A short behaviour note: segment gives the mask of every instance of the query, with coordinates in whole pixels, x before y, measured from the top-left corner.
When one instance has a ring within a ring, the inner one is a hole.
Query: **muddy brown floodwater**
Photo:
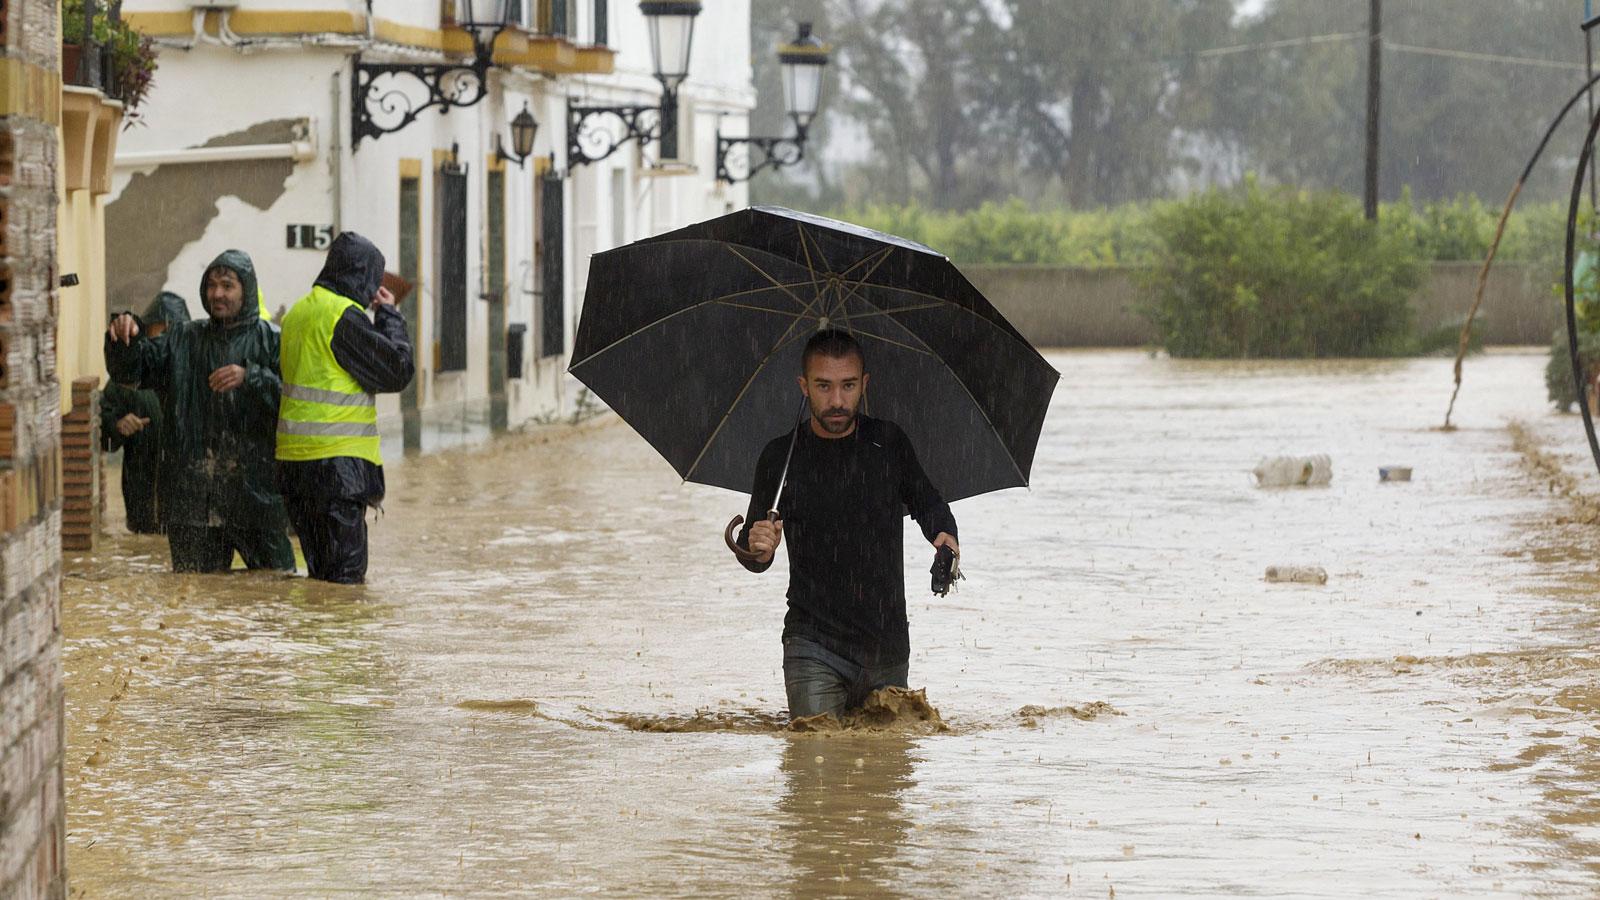
[[[68,865],[74,897],[607,895],[758,897],[1015,895],[1592,896],[1600,887],[1600,714],[1594,526],[1584,524],[1584,496],[1600,494],[1576,419],[1545,412],[1540,355],[1503,352],[1471,361],[1453,433],[1436,432],[1451,385],[1449,361],[1190,364],[1117,351],[1050,354],[1063,376],[1041,442],[1032,487],[957,503],[967,578],[948,599],[921,592],[929,552],[908,537],[914,687],[923,688],[942,725],[917,711],[894,727],[785,731],[780,643],[785,566],[751,576],[722,548],[721,527],[745,502],[733,493],[686,485],[622,424],[540,432],[391,466],[388,514],[374,526],[372,583],[348,589],[271,576],[174,577],[161,540],[118,536],[66,567]],[[1247,473],[1262,455],[1330,453],[1336,476],[1327,488],[1256,490]],[[1265,583],[1270,565],[1323,566],[1326,585]],[[1379,484],[1383,464],[1413,466],[1413,482]]]

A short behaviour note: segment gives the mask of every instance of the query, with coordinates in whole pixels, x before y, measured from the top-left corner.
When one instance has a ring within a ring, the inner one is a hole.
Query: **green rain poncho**
[[[124,385],[113,382],[104,390],[101,398],[102,446],[107,451],[123,450],[122,491],[128,529],[136,533],[158,533],[164,530],[157,503],[162,427],[161,399],[156,392],[136,385]],[[190,321],[186,300],[174,293],[162,292],[151,303],[140,320],[142,329],[159,323],[170,327]],[[125,437],[117,431],[117,422],[129,414],[150,420],[144,430]]]
[[[256,277],[252,261],[243,251],[229,250],[218,256],[206,270],[221,266],[235,271],[243,285],[243,305],[239,314],[226,325],[211,319],[172,324],[164,334],[154,338],[138,337],[129,346],[106,339],[106,362],[112,380],[156,391],[162,401],[162,457],[158,496],[164,524],[282,533],[287,522],[282,500],[274,485],[274,443],[281,384],[279,370],[279,330],[260,318]],[[242,365],[246,373],[243,386],[225,393],[212,392],[207,381],[212,372],[228,364]]]

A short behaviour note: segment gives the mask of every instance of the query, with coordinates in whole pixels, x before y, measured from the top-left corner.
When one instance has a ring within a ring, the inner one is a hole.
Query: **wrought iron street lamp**
[[[525,161],[531,154],[538,127],[538,124],[525,102],[523,110],[514,117],[510,124],[512,139],[512,153],[506,153],[496,133],[496,154],[499,159],[517,164],[519,168],[523,167]]]
[[[677,158],[677,121],[678,91],[687,76],[695,21],[701,7],[699,0],[640,0],[640,9],[646,18],[655,77],[662,85],[663,93],[659,105],[634,105],[612,106],[581,105],[568,107],[568,166],[584,165],[606,159],[628,141],[637,140],[642,144],[658,139],[662,158]],[[608,116],[623,127],[620,135],[599,121]]]
[[[495,40],[518,16],[521,0],[454,0],[455,25],[469,33],[474,48],[470,62],[437,64],[365,63],[356,57],[352,99],[353,146],[359,147],[362,138],[375,138],[404,129],[424,111],[437,106],[446,114],[451,107],[470,107],[484,99]],[[426,99],[417,99],[425,91]]]
[[[796,128],[792,137],[753,136],[738,138],[724,137],[719,130],[717,134],[717,178],[729,184],[748,180],[763,169],[776,169],[796,164],[804,158],[808,129],[816,114],[820,103],[823,71],[829,60],[829,49],[813,35],[811,22],[801,22],[794,42],[779,48],[784,103],[788,114]],[[733,175],[729,160],[735,147],[744,147],[744,174],[738,178]],[[752,158],[752,153],[759,153],[759,159]]]

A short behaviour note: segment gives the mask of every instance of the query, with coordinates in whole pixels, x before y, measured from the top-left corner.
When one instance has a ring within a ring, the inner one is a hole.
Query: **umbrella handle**
[[[761,554],[746,549],[738,545],[734,536],[736,531],[744,522],[743,516],[735,515],[725,529],[725,541],[729,549],[741,560],[754,562],[759,561]],[[777,520],[776,510],[769,512],[769,520]]]

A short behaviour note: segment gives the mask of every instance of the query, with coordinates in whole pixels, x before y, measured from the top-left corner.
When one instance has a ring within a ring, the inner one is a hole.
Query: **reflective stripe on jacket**
[[[382,465],[375,399],[338,362],[332,351],[333,331],[346,310],[361,305],[318,285],[286,314],[282,322],[281,357],[283,384],[276,440],[276,459],[300,462],[339,457],[355,457]]]

